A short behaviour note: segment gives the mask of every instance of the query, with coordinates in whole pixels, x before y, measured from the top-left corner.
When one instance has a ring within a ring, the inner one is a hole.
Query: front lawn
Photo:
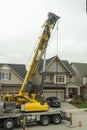
[[[81,104],[74,104],[76,107],[81,108],[87,108],[87,103],[83,104],[85,103]]]
[[[77,98],[76,98],[72,100],[72,104],[79,108],[87,108],[87,100],[83,98],[79,97]]]

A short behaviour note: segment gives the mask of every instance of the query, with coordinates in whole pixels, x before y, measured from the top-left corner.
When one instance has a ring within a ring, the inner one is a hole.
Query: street
[[[77,108],[71,104],[67,103],[68,102],[63,102],[61,106],[61,108],[65,109],[65,110],[67,113],[68,116],[71,111],[72,115],[72,125],[70,125],[70,122],[66,121],[62,121],[61,124],[58,125],[50,124],[47,126],[41,126],[37,124],[32,125],[28,126],[27,126],[25,130],[39,130],[37,129],[45,130],[43,129],[48,130],[54,130],[52,129],[59,130],[69,130],[71,128],[74,130],[86,130],[87,128],[87,112],[86,112],[83,110],[81,110]],[[23,130],[23,128],[15,128],[17,129],[13,129],[16,130]]]
[[[69,130],[71,128],[74,130],[80,130],[78,129],[85,130],[87,129],[87,116],[82,116],[84,117],[73,117],[73,121],[71,126],[70,123],[66,121],[62,121],[62,123],[58,125],[55,125],[51,124],[47,126],[42,126],[35,124],[37,125],[31,125],[27,127],[26,126],[26,130],[39,130],[37,129],[45,130],[43,129],[48,130],[54,130],[52,129],[59,130]],[[13,130],[23,130],[23,128],[19,128],[17,129],[17,128]],[[80,123],[81,120],[81,125]]]
[[[50,124],[47,126],[41,126],[37,124],[32,125],[28,126],[27,126],[25,130],[39,130],[37,129],[45,130],[43,129],[48,130],[54,130],[52,129],[59,130],[69,130],[71,128],[74,130],[80,130],[78,129],[85,130],[87,129],[87,112],[83,111],[85,110],[80,110],[71,104],[70,104],[66,102],[62,102],[61,107],[62,108],[66,111],[66,112],[69,117],[70,111],[72,114],[72,125],[70,125],[70,122],[66,121],[62,121],[61,124],[58,125]],[[17,128],[13,130],[23,130],[23,128],[19,128],[17,129]]]
[[[73,122],[71,126],[70,127],[70,123],[66,121],[62,121],[62,123],[58,125],[55,125],[51,124],[47,126],[42,126],[35,124],[37,125],[31,125],[25,128],[25,130],[39,130],[37,129],[45,130],[43,129],[48,130],[54,130],[52,129],[59,130],[69,130],[70,128],[74,130],[86,130],[87,128],[87,116],[83,117],[80,117],[82,118],[76,117],[73,118]],[[15,128],[17,129],[13,129],[16,130],[23,130],[23,128]],[[81,126],[79,126],[79,121],[81,121]]]
[[[86,112],[83,110],[77,108],[71,104],[70,104],[66,102],[62,102],[61,107],[61,109],[64,109],[69,117],[70,112],[71,114],[72,112],[72,123],[70,126],[70,122],[66,121],[63,120],[61,123],[62,124],[56,125],[50,123],[48,126],[42,126],[39,124],[32,124],[28,126],[25,127],[25,130],[38,130],[38,129],[45,130],[43,129],[48,130],[54,130],[52,129],[59,130],[69,130],[70,128],[74,130],[86,130],[87,128],[87,112]],[[17,127],[19,128],[15,128],[12,130],[24,130],[22,127]],[[3,130],[2,127],[1,130]]]

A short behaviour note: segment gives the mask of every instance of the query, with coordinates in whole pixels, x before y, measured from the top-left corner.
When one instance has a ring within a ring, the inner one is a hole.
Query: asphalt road
[[[69,116],[70,113],[72,113],[72,125],[70,125],[70,122],[66,121],[62,121],[61,124],[57,125],[50,124],[47,126],[41,126],[37,124],[32,125],[28,126],[26,126],[25,130],[38,130],[38,129],[42,130],[46,129],[44,130],[54,130],[52,129],[59,130],[70,130],[70,128],[74,130],[86,130],[87,128],[87,112],[86,112],[82,110],[80,110],[74,106],[66,102],[63,102],[61,106],[61,108],[65,110],[68,116]],[[13,130],[23,130],[22,126],[21,128],[16,128]],[[0,129],[0,130],[4,130],[2,129]]]
[[[79,124],[79,118],[75,118],[73,123],[72,124],[71,126],[70,123],[66,122],[62,122],[61,124],[57,125],[53,125],[51,124],[47,126],[46,126],[32,125],[25,128],[25,130],[39,130],[37,129],[41,130],[45,130],[43,129],[48,130],[54,130],[52,129],[59,130],[70,130],[70,128],[74,130],[86,130],[87,128],[87,117],[85,117],[81,120],[82,122],[80,123],[82,123],[80,127]],[[23,130],[23,128],[19,128],[17,129],[17,128],[13,130]]]
[[[35,125],[36,124],[28,126],[27,126],[25,130],[38,130],[38,129],[42,130],[46,129],[44,130],[54,130],[52,129],[59,130],[70,130],[71,127],[73,130],[86,130],[87,128],[87,112],[86,112],[82,110],[80,110],[74,106],[66,102],[63,102],[61,106],[63,110],[64,109],[65,110],[68,116],[69,116],[70,113],[72,113],[72,125],[70,125],[70,122],[66,121],[62,121],[61,124],[57,125],[50,124],[47,126],[41,126],[37,124]],[[17,129],[17,128],[13,130],[23,130],[23,128],[19,128]]]
[[[54,130],[52,129],[59,130],[70,130],[70,128],[74,130],[86,130],[87,128],[87,116],[83,117],[80,117],[82,118],[76,117],[75,118],[74,116],[73,121],[71,126],[70,123],[66,121],[62,121],[62,123],[58,125],[53,125],[51,124],[47,126],[42,126],[35,124],[37,125],[31,125],[26,127],[25,130],[39,130],[37,129],[41,130],[45,130],[43,129],[48,130]],[[17,129],[13,129],[16,130],[23,130],[23,128],[15,128]],[[81,121],[81,124],[78,123]]]

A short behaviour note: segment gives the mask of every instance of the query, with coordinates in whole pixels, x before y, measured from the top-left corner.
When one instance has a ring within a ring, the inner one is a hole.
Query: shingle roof
[[[39,71],[42,69],[44,60],[42,59],[41,58],[38,68]],[[46,67],[53,59],[54,58],[56,57],[51,57],[53,58],[46,59]]]
[[[71,75],[75,75],[76,74],[72,67],[71,66],[68,61],[64,60],[61,60],[61,61],[67,69],[71,74]],[[46,60],[46,66],[54,59],[57,57],[57,58],[59,57],[55,56],[54,57],[47,59]],[[43,59],[40,60],[42,61],[40,61],[38,69],[40,73],[41,68],[42,70],[43,64]]]
[[[79,73],[80,74],[83,76],[87,76],[87,63],[71,63],[73,68],[74,65],[74,67]]]
[[[9,68],[11,68],[23,78],[25,77],[26,72],[26,68],[24,64],[12,64],[2,63],[4,64],[0,64],[0,67],[4,65],[7,65],[11,67]]]
[[[64,60],[61,61],[65,64],[65,65],[70,71],[72,74],[73,75],[75,75],[76,74],[74,70],[71,65],[70,65],[68,61]]]

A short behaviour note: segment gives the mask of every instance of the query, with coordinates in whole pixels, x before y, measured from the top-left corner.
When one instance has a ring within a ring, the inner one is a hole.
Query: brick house
[[[59,60],[61,59],[57,56],[55,56],[46,60],[45,74],[45,78],[43,88],[43,90],[45,97],[52,96],[56,96],[63,100],[66,98],[72,97],[76,95],[80,95],[80,89],[82,85],[81,83],[76,81],[77,72],[74,66],[69,64],[69,62],[65,60]],[[19,64],[0,64],[0,95],[3,92],[7,92],[14,91],[18,92],[19,91],[24,78],[26,73],[26,69],[25,65]],[[39,84],[39,88],[40,87],[42,76],[43,60],[41,60],[39,65],[38,67],[38,71],[36,77],[35,75],[32,82],[34,86],[36,83],[38,87]],[[86,80],[86,76],[82,78],[84,79],[84,81]]]
[[[80,84],[77,83],[73,80],[76,74],[74,70],[71,66],[68,61],[64,60],[60,60],[58,56],[54,56],[56,57],[53,57],[49,59],[46,60],[45,76],[44,85],[44,93],[47,98],[49,95],[52,96],[56,96],[60,98],[62,100],[64,100],[66,98],[72,97],[76,95],[80,95]],[[40,63],[39,68],[38,68],[40,76],[42,74],[42,70],[43,60]]]
[[[87,97],[87,63],[71,63],[71,65],[75,71],[76,73],[75,78],[74,76],[74,81],[79,84],[81,85],[81,93],[86,99]]]
[[[25,65],[19,64],[0,64],[0,94],[3,92],[18,91],[19,91],[20,88],[26,73],[26,69]]]

